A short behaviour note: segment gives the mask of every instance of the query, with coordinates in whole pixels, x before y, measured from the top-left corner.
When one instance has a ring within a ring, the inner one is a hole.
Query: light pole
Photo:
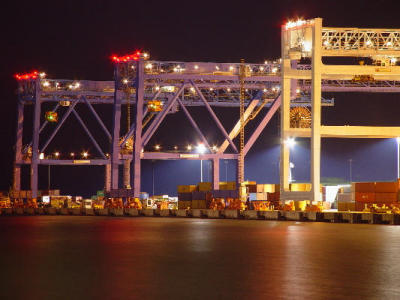
[[[155,192],[155,183],[154,168],[155,160],[152,160],[152,196],[154,196]]]
[[[196,148],[198,153],[203,154],[205,153],[206,149],[205,145],[201,143],[199,144],[198,144]],[[200,163],[200,169],[201,181],[199,182],[203,182],[203,161],[201,158]]]
[[[351,159],[348,159],[349,163],[349,172],[350,184],[352,181],[352,163],[353,159],[349,158]]]
[[[295,138],[287,138],[284,142],[289,148],[290,149],[294,147],[296,143]],[[293,163],[289,161],[289,183],[294,181],[293,179],[292,172],[293,167],[294,169],[294,165]]]
[[[396,138],[397,144],[397,179],[400,178],[400,161],[399,156],[400,152],[399,154],[400,150],[399,152],[400,142],[400,137],[398,137]]]
[[[228,160],[224,160],[225,168],[225,182],[227,182],[227,175],[228,171],[227,173],[228,165]]]

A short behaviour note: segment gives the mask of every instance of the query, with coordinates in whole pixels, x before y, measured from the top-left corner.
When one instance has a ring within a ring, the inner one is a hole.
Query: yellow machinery
[[[308,108],[304,107],[295,107],[290,109],[290,127],[293,128],[310,128],[311,126],[311,113]]]
[[[158,112],[162,111],[163,107],[163,102],[158,100],[152,100],[147,102],[148,111],[151,112]]]

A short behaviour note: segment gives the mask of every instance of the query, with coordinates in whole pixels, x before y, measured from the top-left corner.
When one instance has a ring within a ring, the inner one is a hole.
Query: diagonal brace
[[[194,128],[201,138],[204,144],[209,150],[211,152],[212,150],[209,145],[205,137],[195,121],[194,120],[187,109],[179,98],[177,100],[181,107],[184,112]]]
[[[59,130],[74,108],[78,102],[80,100],[73,102],[69,107],[67,111],[63,116],[61,120],[56,127],[51,135],[48,139],[45,144],[40,151],[41,153],[44,152],[47,147]]]
[[[173,98],[172,98],[168,101],[166,106],[163,110],[162,112],[158,113],[156,117],[144,134],[142,137],[142,147],[143,147],[147,144],[154,133],[165,117],[171,109],[172,105],[174,104],[176,100],[185,88],[185,83],[183,83]]]
[[[281,97],[279,94],[278,96],[273,102],[268,111],[247,142],[244,148],[244,155],[246,156],[248,152],[255,142],[259,136],[271,119],[280,106],[281,104]]]
[[[218,127],[220,129],[224,136],[228,141],[231,146],[236,153],[238,153],[237,147],[236,146],[231,139],[220,121],[203,95],[195,83],[191,80],[190,81],[191,85],[194,87],[198,95],[199,95],[201,99],[204,103],[207,109],[211,115]]]
[[[91,104],[87,101],[86,97],[82,97],[84,101],[87,105],[99,123],[102,128],[109,139],[110,143],[112,138],[110,133],[106,126],[105,126],[103,122]]]
[[[96,148],[103,158],[103,159],[107,159],[104,154],[102,150],[94,138],[85,124],[77,112],[74,109],[72,110],[74,114],[82,126],[89,137]]]

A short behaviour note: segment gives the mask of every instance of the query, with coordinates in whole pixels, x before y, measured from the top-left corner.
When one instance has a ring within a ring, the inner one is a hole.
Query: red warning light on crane
[[[133,53],[128,55],[122,56],[112,55],[111,58],[112,61],[118,63],[123,62],[136,61],[140,59],[138,58],[142,58],[146,60],[149,59],[149,54],[145,52],[142,52],[138,50]]]
[[[18,80],[23,80],[36,79],[39,75],[38,71],[34,71],[30,73],[25,73],[15,74],[14,77]]]

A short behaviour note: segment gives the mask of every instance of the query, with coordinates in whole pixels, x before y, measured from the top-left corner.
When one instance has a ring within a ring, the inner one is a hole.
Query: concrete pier
[[[400,225],[400,214],[359,212],[337,212],[333,211],[319,212],[289,211],[264,211],[246,210],[242,211],[238,210],[188,209],[183,209],[173,210],[167,209],[163,210],[157,209],[145,209],[139,210],[132,208],[124,208],[86,209],[76,208],[72,209],[64,208],[54,208],[50,207],[42,208],[21,208],[2,208],[0,211],[0,216],[5,216],[18,215],[22,216],[37,215],[73,215],[102,216],[135,217],[139,216],[152,217],[183,217],[219,219],[219,218],[232,219],[265,220],[309,221],[314,222],[351,223],[385,224]]]

